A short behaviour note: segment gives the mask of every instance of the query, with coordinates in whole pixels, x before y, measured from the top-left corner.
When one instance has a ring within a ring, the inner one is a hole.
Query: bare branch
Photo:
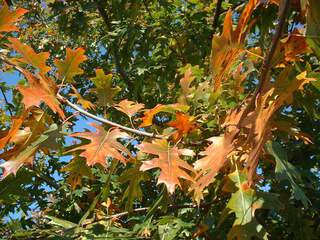
[[[213,29],[213,33],[214,33],[218,25],[218,22],[221,11],[222,5],[223,0],[218,0],[216,5],[215,12],[213,20],[213,25],[212,23]]]
[[[81,114],[89,117],[93,119],[102,123],[104,123],[114,127],[117,127],[128,132],[132,132],[132,133],[148,137],[154,138],[158,138],[160,139],[165,138],[165,136],[147,132],[142,131],[124,126],[101,117],[99,117],[86,111],[78,106],[72,103],[68,100],[62,96],[58,93],[57,96],[58,99],[62,101],[61,102],[66,104],[72,108],[77,111]]]

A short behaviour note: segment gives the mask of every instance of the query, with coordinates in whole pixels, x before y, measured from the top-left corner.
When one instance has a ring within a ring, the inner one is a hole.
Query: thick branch
[[[290,0],[284,0],[284,4],[282,5],[280,9],[279,18],[276,30],[272,40],[269,52],[268,52],[264,58],[260,72],[260,80],[257,87],[254,92],[252,97],[248,105],[244,111],[240,120],[238,124],[241,126],[242,122],[245,118],[247,114],[251,112],[255,105],[256,99],[258,95],[263,89],[265,83],[268,79],[269,72],[271,67],[271,62],[276,50],[284,29],[285,24],[290,4]]]
[[[214,33],[218,25],[218,22],[221,11],[222,5],[223,0],[218,0],[216,5],[214,17],[213,22],[213,31]]]
[[[72,103],[65,98],[59,94],[57,94],[57,98],[61,100],[61,101],[80,113],[81,114],[89,117],[93,119],[102,123],[104,123],[114,127],[117,127],[128,132],[131,132],[140,135],[153,138],[157,138],[161,139],[162,138],[166,138],[162,135],[159,135],[147,132],[142,131],[124,126],[101,117],[99,117],[86,111],[78,106]]]
[[[263,88],[264,84],[268,78],[268,74],[271,67],[271,62],[276,50],[281,37],[283,32],[288,12],[290,4],[290,0],[285,0],[283,6],[280,6],[280,11],[279,20],[276,31],[273,37],[269,52],[267,54],[264,59],[261,69],[260,74],[260,81],[256,91],[255,97]]]

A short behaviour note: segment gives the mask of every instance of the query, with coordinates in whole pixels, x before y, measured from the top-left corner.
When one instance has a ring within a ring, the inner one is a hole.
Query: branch
[[[5,103],[6,103],[8,107],[8,111],[9,111],[11,118],[13,115],[13,113],[11,109],[11,105],[8,100],[6,96],[5,92],[2,87],[1,85],[0,88],[0,89],[5,101]]]
[[[137,208],[132,210],[131,212],[127,211],[111,215],[105,217],[100,219],[95,220],[95,221],[84,224],[83,225],[84,227],[91,224],[102,221],[105,221],[117,218],[120,218],[124,216],[128,215],[132,213],[137,213],[144,212],[148,211],[151,207],[140,207],[142,208]],[[205,208],[211,205],[216,201],[218,200],[217,198],[209,202],[205,202],[199,205],[191,203],[190,204],[176,205],[170,205],[169,204],[168,209],[172,210],[190,208]]]
[[[254,97],[256,97],[259,92],[263,89],[264,84],[267,79],[269,71],[271,67],[271,62],[279,42],[283,32],[288,12],[290,4],[290,0],[285,0],[283,6],[280,6],[279,20],[276,31],[273,37],[269,52],[268,52],[263,61],[260,73],[260,81],[255,94]]]
[[[117,71],[123,79],[127,80],[128,84],[130,84],[127,74],[123,69],[121,65],[119,51],[118,52],[119,47],[115,41],[113,44],[112,51],[114,58],[116,66]],[[112,25],[108,15],[104,8],[104,7],[101,1],[97,0],[96,2],[98,11],[100,15],[104,21],[107,27],[107,29],[110,33],[112,30]]]
[[[218,22],[221,11],[222,5],[223,0],[218,0],[216,5],[214,17],[212,27],[213,25],[213,31],[214,33],[218,25]]]
[[[260,80],[257,87],[254,92],[252,97],[243,113],[238,125],[242,125],[241,124],[247,115],[253,109],[258,95],[263,89],[264,85],[268,78],[268,76],[271,66],[271,62],[279,42],[282,35],[286,20],[290,4],[290,0],[284,0],[284,4],[280,8],[279,18],[276,30],[271,43],[270,49],[266,56],[264,58],[260,72]]]
[[[124,126],[101,117],[99,117],[86,111],[78,106],[72,103],[68,100],[62,96],[58,93],[57,96],[58,99],[62,101],[61,102],[66,104],[72,108],[77,111],[81,114],[89,117],[95,120],[109,125],[115,127],[117,127],[123,130],[134,133],[140,135],[153,138],[157,138],[161,139],[165,138],[165,136],[147,132],[142,131]]]

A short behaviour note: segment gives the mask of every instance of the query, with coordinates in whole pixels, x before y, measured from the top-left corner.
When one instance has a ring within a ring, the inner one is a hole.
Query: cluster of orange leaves
[[[265,142],[272,137],[272,132],[277,128],[273,120],[274,113],[284,105],[291,102],[293,93],[297,90],[301,90],[305,84],[313,80],[307,77],[305,72],[292,77],[293,70],[289,62],[295,60],[298,54],[308,51],[304,39],[298,38],[303,44],[296,45],[297,36],[293,35],[283,41],[285,59],[279,65],[283,69],[276,82],[265,84],[255,99],[247,97],[245,104],[254,101],[255,106],[252,110],[247,108],[250,104],[239,106],[228,113],[223,123],[224,135],[209,138],[210,144],[200,155],[201,157],[194,162],[194,167],[184,160],[181,156],[195,157],[195,153],[191,149],[178,149],[179,142],[191,132],[198,128],[195,118],[185,113],[187,109],[185,105],[179,103],[167,105],[157,105],[153,109],[145,110],[141,120],[140,128],[151,126],[155,115],[161,112],[175,113],[175,119],[167,125],[175,129],[170,135],[163,139],[157,139],[150,142],[144,141],[137,146],[141,152],[155,156],[153,159],[142,162],[140,170],[145,171],[156,168],[160,169],[158,183],[164,183],[170,193],[174,192],[177,186],[181,187],[181,178],[190,182],[189,190],[194,192],[194,198],[198,203],[203,197],[203,190],[213,182],[215,177],[231,159],[236,159],[247,168],[250,184],[254,183],[254,174]],[[28,82],[28,86],[18,85],[17,88],[22,95],[25,111],[21,116],[13,117],[11,129],[1,133],[0,148],[4,148],[8,144],[13,144],[13,147],[1,154],[1,157],[7,161],[1,165],[5,170],[3,177],[15,172],[24,164],[32,164],[36,150],[48,151],[42,146],[30,144],[43,133],[48,125],[48,121],[44,114],[39,107],[42,102],[63,119],[65,115],[57,96],[59,89],[55,81],[47,74],[53,69],[46,63],[51,54],[47,52],[36,53],[30,46],[22,43],[17,38],[8,38],[8,48],[17,52],[21,57],[6,58],[5,62],[9,65],[14,67],[23,74]],[[254,21],[250,21],[252,13],[260,4],[260,0],[250,0],[243,10],[235,30],[233,30],[232,11],[228,11],[225,17],[222,34],[213,37],[211,61],[212,71],[212,90],[217,92],[231,75],[231,69],[242,54],[246,54],[244,43],[247,34]],[[133,157],[131,153],[118,139],[131,138],[128,134],[117,128],[112,128],[106,131],[103,126],[96,124],[91,124],[97,132],[85,132],[71,134],[72,137],[86,139],[91,142],[77,147],[71,151],[80,151],[80,156],[86,159],[86,163],[90,166],[99,164],[108,169],[107,158],[113,158],[125,164]],[[80,48],[74,50],[67,48],[65,60],[54,60],[57,71],[55,77],[65,83],[72,83],[74,76],[84,73],[80,66],[87,58],[84,54],[84,49]],[[11,12],[4,2],[1,12],[0,32],[18,31],[14,24],[28,11],[21,8]],[[144,105],[130,101],[126,99],[113,106],[117,109],[127,115],[130,119],[143,110]],[[189,68],[181,80],[182,93],[186,98],[194,90],[190,86],[194,78]],[[84,107],[94,109],[94,104],[82,101]],[[80,95],[74,87],[74,95],[80,100]],[[35,70],[27,70],[27,65]],[[34,122],[42,123],[35,126]]]

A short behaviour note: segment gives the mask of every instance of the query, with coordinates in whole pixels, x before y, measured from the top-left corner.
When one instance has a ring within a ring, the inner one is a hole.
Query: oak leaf
[[[188,106],[181,104],[177,103],[175,104],[164,105],[160,104],[156,105],[154,108],[146,110],[144,113],[144,116],[141,118],[142,122],[139,127],[146,127],[152,125],[154,116],[158,113],[160,112],[164,112],[173,113],[177,111],[181,111],[184,112],[188,110],[189,108]]]
[[[76,98],[77,98],[77,103],[81,105],[84,109],[95,109],[95,105],[91,102],[88,100],[84,99],[80,93],[79,93],[75,87],[71,86],[72,89],[74,93],[72,93],[68,94]]]
[[[187,134],[195,129],[196,129],[197,125],[195,122],[195,121],[194,117],[188,115],[180,112],[177,112],[176,115],[176,119],[168,123],[168,126],[176,128],[177,130],[173,135],[173,140],[176,141],[180,140],[183,136],[187,135]]]
[[[196,176],[195,179],[196,182],[193,185],[190,190],[194,192],[194,197],[195,201],[199,204],[201,199],[203,199],[203,190],[213,182],[216,175],[219,171],[225,164],[228,160],[228,155],[234,150],[235,146],[235,137],[239,130],[235,129],[230,132],[226,132],[224,135],[215,137],[208,139],[211,143],[201,154],[205,156],[201,158],[194,163],[194,168],[199,171]]]
[[[1,1],[2,6],[0,12],[0,32],[6,32],[19,31],[19,30],[14,24],[19,21],[24,14],[28,12],[28,10],[21,8],[17,8],[16,10],[10,11],[9,7],[6,2],[7,1]],[[1,38],[1,33],[0,36]]]
[[[242,12],[236,28],[237,29],[233,30],[232,11],[228,10],[224,21],[222,34],[219,36],[214,36],[212,39],[211,62],[212,78],[214,82],[214,89],[215,91],[219,90],[223,81],[229,77],[231,68],[235,64],[239,57],[243,52],[243,44],[246,36],[250,29],[251,25],[247,25],[254,9],[259,5],[260,5],[261,1],[257,0],[249,0],[248,4],[247,4]]]
[[[7,44],[7,46],[13,49],[17,52],[21,54],[23,56],[20,58],[13,58],[12,60],[15,62],[20,63],[29,64],[36,68],[40,70],[40,72],[46,74],[49,70],[50,72],[51,67],[47,66],[46,62],[50,56],[49,52],[43,52],[37,53],[29,46],[25,44],[24,44],[17,39],[15,38],[8,38],[10,44]]]
[[[130,101],[126,99],[122,100],[122,101],[115,105],[114,106],[116,109],[124,113],[131,118],[132,117],[138,112],[142,109],[144,108],[144,104],[136,103],[132,101]]]
[[[42,101],[47,104],[50,109],[54,112],[57,112],[64,120],[65,116],[64,113],[59,104],[59,102],[56,96],[56,86],[54,82],[49,78],[45,76],[41,75],[37,76],[40,78],[35,77],[33,74],[26,70],[23,70],[22,72],[28,81],[29,85],[28,87],[22,85],[18,85],[17,88],[23,96],[23,100],[22,101],[27,109],[33,106],[39,106]]]
[[[118,143],[117,139],[122,138],[129,138],[130,136],[126,133],[121,131],[117,128],[114,128],[107,131],[102,126],[95,123],[90,123],[89,125],[95,128],[97,132],[82,132],[71,134],[72,137],[82,138],[90,140],[90,143],[74,148],[73,151],[78,150],[83,150],[80,155],[85,158],[88,166],[91,166],[96,164],[100,164],[105,167],[108,168],[107,158],[111,157],[119,161],[124,164],[127,164],[127,159],[121,154],[124,153],[128,156],[131,156],[130,151],[119,142]]]
[[[94,78],[90,78],[91,81],[95,84],[96,88],[92,89],[92,93],[93,92],[98,95],[97,96],[98,100],[97,104],[102,107],[105,107],[111,105],[116,94],[120,92],[121,88],[117,86],[116,87],[112,87],[112,79],[113,75],[111,74],[105,74],[103,70],[104,69],[96,69],[95,72],[96,76]]]
[[[140,170],[145,171],[155,168],[160,168],[160,173],[157,184],[164,183],[167,188],[169,193],[173,193],[175,190],[176,185],[181,188],[179,177],[180,178],[193,182],[193,178],[189,174],[194,172],[193,168],[185,161],[180,158],[180,155],[194,156],[192,150],[179,149],[175,146],[171,148],[169,144],[166,139],[157,139],[151,142],[153,143],[143,142],[138,146],[141,152],[159,156],[148,161],[143,161]]]
[[[299,59],[300,59],[298,55],[305,53],[309,50],[308,45],[306,41],[306,38],[302,35],[298,29],[295,29],[289,36],[284,39],[281,40],[281,42],[284,48],[285,60],[288,61],[299,61]]]
[[[38,146],[32,146],[32,145],[21,151],[16,151],[11,155],[10,159],[6,160],[4,163],[0,164],[0,168],[4,168],[1,178],[2,180],[10,174],[14,174],[15,176],[17,172],[20,167],[25,164],[32,165],[33,163],[34,156],[38,148]]]
[[[73,190],[76,189],[77,186],[81,186],[82,181],[82,177],[94,178],[93,177],[93,175],[91,169],[86,163],[85,159],[78,157],[80,156],[75,156],[65,167],[60,170],[64,172],[69,172],[69,177],[68,175],[67,181],[70,185]]]
[[[73,82],[73,76],[83,74],[84,71],[79,67],[80,64],[86,60],[87,60],[87,58],[84,54],[85,50],[82,48],[78,48],[74,50],[67,48],[66,51],[66,56],[65,60],[60,60],[56,59],[54,63],[57,67],[58,71],[58,74],[61,79],[65,79],[65,81],[70,83]]]

